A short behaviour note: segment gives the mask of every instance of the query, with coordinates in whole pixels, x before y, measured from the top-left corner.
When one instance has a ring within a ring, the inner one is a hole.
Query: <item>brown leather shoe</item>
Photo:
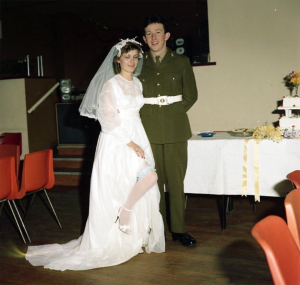
[[[192,246],[197,244],[196,240],[190,235],[186,232],[187,233],[172,233],[172,237],[173,241],[178,242],[178,241],[182,243],[182,245],[187,246]]]

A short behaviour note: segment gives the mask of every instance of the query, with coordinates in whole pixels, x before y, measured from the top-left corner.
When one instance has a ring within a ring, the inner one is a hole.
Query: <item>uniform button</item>
[[[158,94],[158,97],[160,97],[160,94]]]
[[[161,107],[161,105],[158,106]]]
[[[160,86],[159,82],[157,85],[158,86]]]
[[[157,75],[160,75],[160,73],[157,73]]]
[[[174,76],[173,79],[174,80],[175,80]]]

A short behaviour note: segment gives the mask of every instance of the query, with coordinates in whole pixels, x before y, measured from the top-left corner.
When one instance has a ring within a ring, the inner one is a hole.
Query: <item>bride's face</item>
[[[120,58],[117,62],[119,63],[121,68],[121,72],[133,73],[135,70],[137,66],[139,59],[139,54],[138,50],[131,50],[127,53],[123,53]]]

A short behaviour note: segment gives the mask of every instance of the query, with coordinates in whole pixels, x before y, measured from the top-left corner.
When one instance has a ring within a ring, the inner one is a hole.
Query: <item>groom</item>
[[[167,228],[166,213],[166,203],[164,189],[165,182],[168,186],[170,206],[170,222],[173,241],[179,241],[185,246],[191,246],[196,244],[196,240],[186,232],[185,219],[185,204],[184,181],[187,165],[187,141],[191,136],[191,131],[187,113],[186,113],[196,101],[198,96],[194,74],[188,57],[176,54],[166,46],[166,41],[170,38],[170,33],[166,31],[166,26],[163,18],[157,15],[147,17],[144,23],[144,34],[143,38],[151,50],[144,55],[143,67],[139,78],[143,86],[143,92],[145,103],[140,112],[143,125],[149,138],[154,156],[158,178],[158,183],[161,195],[160,210],[164,220],[165,228]]]

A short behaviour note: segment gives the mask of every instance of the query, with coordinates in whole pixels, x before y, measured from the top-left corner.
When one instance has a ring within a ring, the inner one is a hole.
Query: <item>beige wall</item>
[[[266,123],[271,124],[277,121],[279,116],[277,109],[278,103],[284,95],[288,95],[289,91],[283,84],[283,77],[293,70],[300,70],[300,55],[299,0],[208,0],[208,11],[211,61],[216,62],[216,66],[194,67],[198,89],[199,99],[189,112],[192,131],[217,130],[226,131],[233,128],[242,127],[251,128]]]
[[[22,132],[22,160],[25,153],[29,153],[28,134],[27,119],[26,108],[25,85],[25,79],[13,79],[9,80],[0,80],[0,134],[4,132]]]

